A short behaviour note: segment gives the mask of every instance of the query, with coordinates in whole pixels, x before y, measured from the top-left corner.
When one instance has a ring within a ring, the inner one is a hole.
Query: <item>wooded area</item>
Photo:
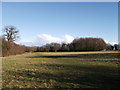
[[[74,39],[72,43],[67,43],[69,44],[63,43],[62,44],[56,43],[52,43],[41,46],[36,46],[30,47],[22,45],[19,45],[13,42],[10,42],[3,39],[0,39],[1,41],[0,40],[1,44],[0,42],[2,49],[1,47],[2,52],[2,56],[6,56],[20,54],[27,52],[69,52],[84,51],[94,51],[109,50],[119,50],[119,47],[116,43],[114,46],[109,44],[106,44],[103,39],[99,38],[76,38],[78,39]]]
[[[14,42],[17,38],[19,38],[18,32],[20,31],[15,27],[13,26],[6,26],[3,30],[4,33],[3,34],[1,38],[0,39],[0,46],[1,46],[0,50],[2,51],[1,54],[2,56],[6,56],[19,54],[27,52],[72,52],[87,51],[94,51],[109,50],[120,50],[118,44],[112,45],[107,43],[101,38],[76,38],[70,43],[49,43],[45,45],[41,46],[34,46],[30,47],[22,45],[19,45]]]

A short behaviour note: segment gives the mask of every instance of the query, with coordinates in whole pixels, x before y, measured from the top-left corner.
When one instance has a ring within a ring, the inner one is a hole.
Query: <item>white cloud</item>
[[[28,41],[22,41],[16,42],[16,43],[28,46],[40,46],[45,45],[45,44],[54,42],[57,43],[63,43],[61,42],[67,43],[71,43],[74,39],[74,37],[70,35],[65,35],[62,37],[55,37],[51,35],[45,34],[38,34],[40,35],[36,35],[38,36],[32,40]]]
[[[48,43],[55,42],[59,43],[63,40],[61,38],[50,36],[52,35],[45,34],[42,34],[38,35],[36,40],[38,40],[38,39],[44,43]]]
[[[64,38],[64,42],[67,43],[71,43],[74,39],[75,38],[69,35],[65,35]]]
[[[117,44],[119,43],[117,42],[111,42],[112,45]]]
[[[25,41],[18,41],[15,43],[28,46],[40,46],[45,45],[45,44],[54,42],[55,43],[64,43],[62,42],[67,43],[71,43],[74,39],[74,37],[70,35],[65,35],[61,37],[55,37],[51,35],[47,34],[41,34],[37,35],[34,39],[27,41],[29,40]],[[116,42],[110,42],[106,40],[103,40],[107,43],[109,43],[113,45],[115,44],[119,44]]]
[[[118,44],[118,42],[110,42],[106,40],[103,40],[108,44],[112,44],[110,45]]]
[[[104,42],[108,44],[109,42],[107,40],[103,40],[106,41]]]

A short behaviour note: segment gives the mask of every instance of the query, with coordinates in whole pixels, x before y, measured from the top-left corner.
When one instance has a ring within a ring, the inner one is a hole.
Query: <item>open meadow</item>
[[[4,57],[2,59],[3,65],[2,63],[3,78],[2,76],[3,81],[2,82],[3,88],[118,88],[119,76],[118,70],[119,71],[118,65],[120,61],[120,56],[118,52],[119,51],[101,51],[99,52],[39,52],[27,53],[19,55]]]

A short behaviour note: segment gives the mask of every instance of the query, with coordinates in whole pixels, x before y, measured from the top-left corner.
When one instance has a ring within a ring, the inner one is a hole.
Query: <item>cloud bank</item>
[[[103,40],[108,44],[112,44],[110,45],[118,44],[118,42],[110,42],[106,40]]]
[[[71,43],[74,39],[74,37],[70,35],[65,35],[62,37],[55,37],[51,35],[47,34],[38,34],[40,35],[36,35],[38,36],[32,40],[28,41],[23,41],[15,42],[22,45],[31,46],[40,46],[44,45],[48,43],[64,43],[62,42],[67,43]]]
[[[47,34],[41,34],[37,35],[34,39],[27,41],[21,41],[15,42],[18,44],[28,46],[40,46],[50,43],[71,43],[75,38],[73,36],[69,35],[65,35],[61,37],[57,37]],[[107,43],[109,43],[113,45],[115,44],[119,44],[116,42],[112,42],[110,43],[109,41],[105,40],[103,40]]]

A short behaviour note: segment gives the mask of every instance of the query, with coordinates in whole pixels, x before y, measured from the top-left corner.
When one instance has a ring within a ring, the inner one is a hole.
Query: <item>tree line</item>
[[[20,54],[27,52],[32,52],[36,51],[36,47],[30,47],[22,45],[19,45],[14,42],[15,41],[19,38],[19,31],[16,27],[12,26],[7,26],[1,31],[3,31],[3,35],[0,37],[0,56],[6,56]]]
[[[106,44],[104,40],[101,38],[78,38],[74,39],[71,43],[61,43],[63,44],[57,43],[51,43],[41,46],[36,46],[30,47],[22,45],[19,45],[13,42],[20,36],[18,36],[18,32],[19,32],[15,27],[11,26],[8,26],[3,29],[4,33],[2,37],[0,39],[0,43],[1,47],[0,49],[2,52],[2,56],[6,56],[19,54],[27,52],[71,52],[86,51],[94,51],[109,50],[120,50],[120,45],[118,44],[113,45],[109,44]]]
[[[106,44],[103,39],[99,38],[77,38],[73,40],[72,43],[66,44],[67,43],[58,44],[60,43],[55,43],[47,44],[43,46],[39,47],[37,47],[37,51],[40,52],[63,52],[76,51],[74,52],[79,51],[98,51],[106,49]]]
[[[0,51],[0,55],[5,56],[13,55],[20,54],[27,52],[32,52],[36,51],[36,47],[30,47],[22,45],[19,45],[13,42],[10,42],[0,38],[0,48],[1,46]]]

